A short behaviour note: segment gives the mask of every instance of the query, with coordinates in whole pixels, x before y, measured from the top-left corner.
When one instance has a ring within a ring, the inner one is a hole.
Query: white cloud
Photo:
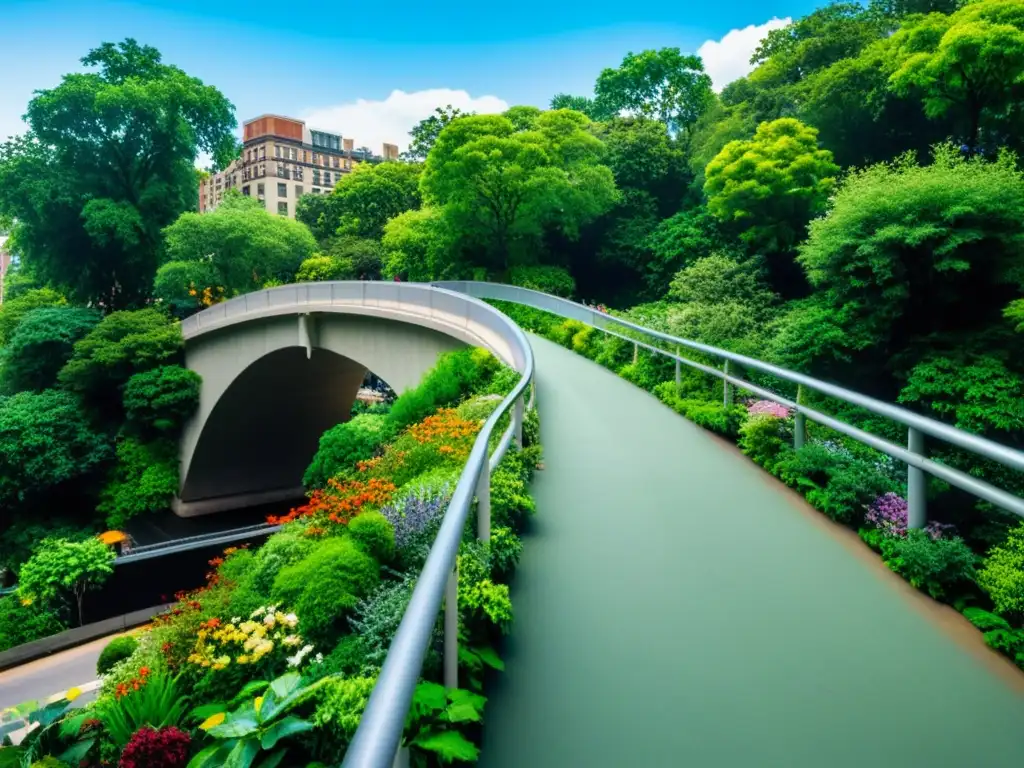
[[[396,89],[383,101],[360,99],[355,102],[309,110],[302,117],[310,128],[338,133],[347,138],[353,138],[356,147],[366,146],[379,154],[383,143],[397,144],[400,151],[405,151],[409,143],[409,131],[421,120],[430,116],[434,109],[450,104],[464,112],[475,112],[479,114],[500,113],[510,108],[504,100],[492,95],[473,97],[466,91],[439,88],[407,93]]]
[[[744,28],[731,30],[720,40],[707,40],[696,52],[703,60],[707,72],[712,78],[714,90],[720,92],[724,86],[749,73],[753,68],[749,62],[751,56],[763,38],[772,30],[784,27],[790,24],[792,20],[788,17],[783,19],[774,18],[760,25],[751,25]]]

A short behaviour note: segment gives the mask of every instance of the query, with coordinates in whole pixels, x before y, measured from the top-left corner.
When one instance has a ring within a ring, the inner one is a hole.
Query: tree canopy
[[[162,61],[158,50],[129,39],[119,44],[105,43],[82,58],[82,64],[97,71],[65,75],[58,87],[37,92],[25,114],[30,131],[0,147],[0,212],[16,220],[17,243],[22,256],[41,280],[65,287],[74,299],[116,309],[138,305],[149,295],[160,252],[162,229],[195,205],[196,183],[193,162],[200,150],[224,164],[236,155],[234,107],[216,89]]]

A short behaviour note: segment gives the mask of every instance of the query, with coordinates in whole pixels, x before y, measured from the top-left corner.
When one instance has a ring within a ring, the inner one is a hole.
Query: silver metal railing
[[[1024,499],[959,470],[927,458],[925,436],[934,438],[1017,471],[1024,471],[1024,453],[902,408],[814,378],[732,352],[644,327],[568,300],[524,288],[492,283],[468,281],[445,281],[431,284],[482,299],[500,300],[524,305],[587,324],[633,344],[635,351],[643,349],[675,360],[677,384],[682,364],[723,380],[724,404],[731,404],[733,386],[776,401],[794,411],[794,445],[799,448],[805,441],[807,420],[826,426],[907,464],[908,527],[925,527],[927,514],[926,474],[939,478],[958,488],[1024,518]],[[908,432],[907,448],[853,426],[803,404],[801,394],[804,388],[861,408],[905,426]],[[730,371],[730,363],[761,372],[798,386],[798,394],[795,400],[735,376]],[[724,361],[721,369],[680,356],[681,347],[693,350]],[[620,333],[616,328],[676,347],[674,352]]]

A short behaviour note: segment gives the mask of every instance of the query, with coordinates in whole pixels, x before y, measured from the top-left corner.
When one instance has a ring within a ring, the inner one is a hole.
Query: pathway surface
[[[799,500],[724,443],[676,415],[652,397],[592,363],[542,339],[531,337],[538,363],[537,391],[546,467],[534,480],[538,511],[512,591],[517,620],[506,650],[506,670],[490,693],[481,764],[485,768],[642,768],[666,766],[783,766],[787,768],[1024,766],[1024,696],[996,666],[945,632],[909,591],[825,525],[817,525]]]
[[[116,635],[112,635],[0,672],[0,710],[30,700],[40,700],[73,687],[88,683],[97,679],[96,662],[103,649]]]

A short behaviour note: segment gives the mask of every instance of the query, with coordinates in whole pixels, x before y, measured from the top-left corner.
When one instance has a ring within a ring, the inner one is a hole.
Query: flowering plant
[[[760,400],[755,402],[748,404],[747,409],[748,415],[752,416],[760,414],[768,415],[777,418],[788,418],[791,414],[788,408],[778,403],[767,400]]]
[[[343,480],[331,478],[328,482],[327,488],[315,490],[311,493],[307,504],[293,509],[283,516],[267,516],[267,522],[273,525],[289,523],[301,518],[310,518],[325,519],[337,524],[344,525],[366,508],[376,508],[388,502],[397,489],[393,482],[379,478],[372,478],[367,481],[357,480]]]
[[[227,622],[215,617],[203,622],[197,634],[196,643],[187,662],[200,667],[219,671],[232,664],[243,665],[254,665],[264,661],[276,662],[285,661],[290,667],[299,667],[312,649],[311,645],[303,645],[303,638],[297,633],[298,617],[293,613],[282,613],[277,606],[258,607],[246,620],[236,617]]]
[[[866,521],[887,535],[900,536],[906,536],[908,513],[908,506],[905,499],[892,491],[877,498],[869,507],[865,516]]]
[[[868,508],[865,519],[885,534],[892,536],[905,537],[907,533],[908,519],[908,506],[907,501],[897,494],[891,492],[878,497]],[[932,540],[939,540],[944,534],[956,532],[954,526],[936,521],[930,521],[924,529]]]
[[[450,498],[450,494],[445,488],[440,493],[409,494],[404,498],[381,508],[381,514],[392,524],[396,548],[403,549],[415,542],[418,536],[428,529],[431,524],[441,518]]]

